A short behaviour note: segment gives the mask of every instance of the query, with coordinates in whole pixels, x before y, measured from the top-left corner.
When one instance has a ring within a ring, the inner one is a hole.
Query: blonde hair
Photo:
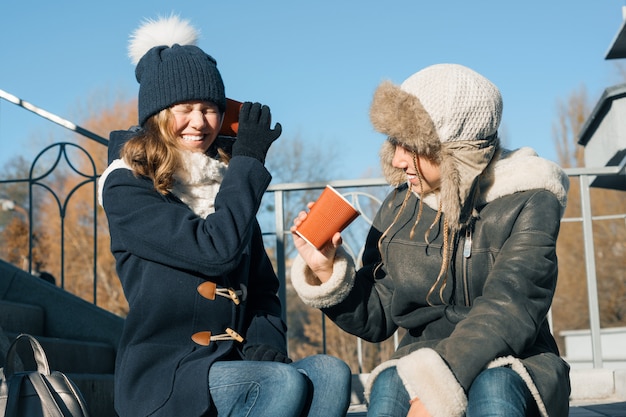
[[[168,107],[147,119],[141,132],[126,142],[120,153],[122,158],[131,168],[135,175],[149,177],[153,182],[155,190],[164,195],[169,193],[174,183],[174,173],[181,167],[181,147],[174,131],[174,124],[173,115]],[[230,156],[224,149],[217,147],[214,143],[209,150],[216,153],[222,162],[228,163]]]
[[[443,235],[443,243],[442,264],[438,276],[428,292],[426,298],[427,303],[432,306],[433,304],[429,299],[439,285],[439,296],[440,300],[443,304],[447,304],[443,297],[443,292],[447,285],[447,272],[450,261],[451,253],[451,245],[455,238],[455,232],[451,232],[447,218],[444,214]],[[413,150],[413,162],[419,182],[419,206],[415,221],[410,232],[409,238],[413,239],[416,226],[421,219],[423,211],[423,201],[422,197],[423,191],[423,181],[421,172],[418,168],[417,153]],[[399,218],[406,207],[412,191],[411,186],[409,186],[406,193],[401,206],[390,225],[386,228],[379,238],[377,246],[382,259],[383,254],[382,247],[382,242]],[[424,235],[425,244],[430,244],[430,233],[442,217],[442,206],[440,201],[436,216]],[[382,260],[375,268],[374,273],[382,266]]]

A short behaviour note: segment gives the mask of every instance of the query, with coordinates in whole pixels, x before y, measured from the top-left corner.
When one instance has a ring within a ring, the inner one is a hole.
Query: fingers
[[[265,106],[262,107],[260,103],[253,103],[250,108],[250,112],[249,116],[250,120],[255,122],[264,120],[261,117],[263,113],[263,107],[267,107]],[[267,110],[268,114],[269,112],[269,107]]]
[[[263,106],[257,102],[244,102],[240,109],[240,120],[248,120],[252,122],[256,123],[260,121],[263,113],[268,113],[263,117],[267,118],[272,116],[269,115],[269,107]]]
[[[282,125],[278,122],[277,122],[273,130],[274,133],[276,138],[280,137],[280,136],[282,133]]]
[[[271,114],[269,106],[263,105],[262,106],[258,103],[254,103],[259,105],[258,112],[258,119],[260,123],[264,126],[265,126],[269,127],[271,123]]]
[[[300,211],[294,219],[293,221],[293,225],[296,227],[300,226],[304,220],[305,220],[308,215],[309,214],[305,211]]]
[[[342,245],[342,237],[340,232],[338,232],[334,234],[331,240],[332,245],[336,248]]]
[[[244,102],[240,109],[240,118],[244,118],[262,125],[268,127],[271,125],[271,111],[269,106],[256,102]],[[282,127],[280,123],[276,123],[276,128],[275,126],[274,131],[278,132],[282,132]]]
[[[249,119],[250,115],[251,108],[253,103],[251,102],[244,102],[241,107],[240,110],[239,119],[240,121]]]
[[[271,130],[271,112],[269,107],[265,105],[260,105],[259,103],[260,108],[259,109],[258,119],[261,126],[265,127],[270,130],[273,134],[272,136],[274,140],[278,138],[282,133],[282,126],[280,123],[276,123],[275,127]],[[256,115],[256,110],[257,109],[253,109],[255,113],[250,115],[252,116]]]
[[[296,230],[302,223],[307,216],[307,212],[303,211],[300,211],[293,221],[293,225],[290,228],[290,232],[292,233],[293,239],[297,244],[298,240],[303,240],[300,235],[296,234]]]
[[[330,253],[334,254],[337,248],[342,245],[342,238],[340,232],[336,232],[331,239],[331,241],[321,248],[320,251],[326,255]]]

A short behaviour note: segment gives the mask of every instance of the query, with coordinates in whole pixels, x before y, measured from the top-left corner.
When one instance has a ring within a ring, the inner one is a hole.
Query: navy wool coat
[[[202,219],[173,194],[161,195],[154,188],[151,179],[136,176],[128,169],[121,168],[109,171],[101,184],[101,200],[109,222],[112,252],[116,260],[116,268],[129,304],[129,308],[116,360],[115,383],[115,407],[120,417],[159,416],[201,416],[208,412],[211,402],[208,387],[208,376],[212,362],[219,360],[236,360],[242,358],[241,349],[247,344],[267,344],[286,353],[286,327],[281,317],[281,306],[277,294],[279,283],[264,247],[256,214],[271,177],[261,162],[249,157],[237,156],[232,158],[215,199],[215,212]],[[197,286],[209,280],[219,287],[239,291],[241,301],[238,305],[228,298],[219,296],[211,301],[198,293]],[[210,331],[212,335],[224,334],[229,327],[243,337],[243,343],[233,340],[213,341],[207,346],[198,345],[190,338],[195,332]],[[110,148],[116,151],[129,132],[112,132]]]

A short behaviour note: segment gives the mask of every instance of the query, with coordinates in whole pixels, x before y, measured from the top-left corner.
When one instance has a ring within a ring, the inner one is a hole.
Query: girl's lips
[[[205,136],[203,135],[183,135],[181,136],[184,141],[200,141],[204,140]]]

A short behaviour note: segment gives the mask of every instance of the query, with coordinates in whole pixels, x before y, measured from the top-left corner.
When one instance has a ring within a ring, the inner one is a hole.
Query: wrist
[[[333,273],[333,269],[332,265],[328,267],[312,269],[313,274],[319,279],[320,283],[321,284],[327,282],[331,278]]]
[[[262,163],[264,164],[265,161],[264,154],[260,153],[261,152],[256,152],[246,147],[236,147],[238,148],[233,147],[232,154],[233,158],[235,156],[247,156],[256,159]]]

